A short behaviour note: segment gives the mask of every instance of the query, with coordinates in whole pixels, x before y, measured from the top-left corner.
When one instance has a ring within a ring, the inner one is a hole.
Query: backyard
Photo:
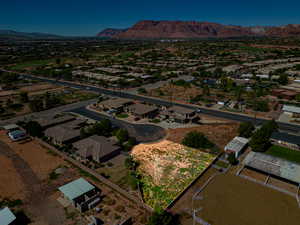
[[[299,163],[300,165],[300,152],[295,150],[280,146],[276,145],[271,146],[265,153],[276,157],[278,157],[292,162]]]

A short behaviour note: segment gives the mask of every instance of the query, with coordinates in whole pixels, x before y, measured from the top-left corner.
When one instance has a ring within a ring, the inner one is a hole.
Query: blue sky
[[[156,20],[187,20],[216,22],[225,24],[244,25],[282,25],[292,23],[296,23],[300,24],[300,1],[294,0],[206,0],[102,0],[0,0],[0,29],[10,29],[27,32],[44,32],[65,35],[73,35],[92,36],[103,29],[108,27],[119,28],[126,28],[138,21],[147,19]]]

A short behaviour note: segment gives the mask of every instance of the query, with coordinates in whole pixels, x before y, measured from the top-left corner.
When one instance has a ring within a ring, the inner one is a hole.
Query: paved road
[[[132,136],[136,138],[138,142],[144,142],[142,143],[153,142],[158,141],[166,136],[166,131],[161,127],[149,124],[135,124],[129,123],[125,121],[120,120],[89,110],[85,108],[87,107],[81,107],[68,111],[71,112],[76,113],[94,120],[98,120],[109,119],[112,123],[114,125],[118,127],[123,128],[128,130],[130,136]]]
[[[46,78],[40,77],[36,77],[31,75],[25,74],[20,74],[29,78],[41,81],[52,83],[54,84],[67,86],[79,89],[85,89],[97,92],[108,95],[126,98],[129,98],[135,100],[142,101],[150,103],[169,107],[170,106],[175,105],[193,109],[201,109],[202,113],[208,115],[241,122],[247,122],[247,121],[255,122],[256,125],[263,123],[267,119],[257,119],[254,121],[254,118],[244,115],[237,114],[210,109],[195,106],[191,105],[172,102],[160,99],[147,97],[134,94],[122,91],[111,90],[98,87],[91,86],[79,84],[76,84],[64,81],[57,81]],[[300,126],[296,125],[278,122],[280,132],[275,134],[275,139],[286,141],[293,141],[291,142],[300,145],[300,140],[299,136],[293,135],[289,133],[300,134]],[[282,139],[280,134],[285,134]]]

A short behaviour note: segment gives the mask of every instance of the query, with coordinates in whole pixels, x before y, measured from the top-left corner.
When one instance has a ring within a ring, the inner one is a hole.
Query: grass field
[[[26,68],[33,67],[44,66],[50,63],[54,62],[54,60],[52,59],[47,59],[45,60],[37,60],[21,63],[18,64],[11,67],[9,68],[12,70],[22,70]]]
[[[159,143],[148,145],[145,144],[134,147],[133,154],[134,158],[140,163],[139,172],[141,176],[142,189],[144,198],[147,204],[154,208],[157,207],[165,208],[174,200],[176,196],[184,190],[199,174],[201,174],[215,158],[215,156],[198,150],[185,147],[179,144],[168,141],[163,141]]]
[[[212,225],[284,225],[295,225],[299,224],[300,218],[300,210],[295,198],[274,190],[252,182],[231,174],[217,176],[202,192],[203,200],[196,201],[195,206],[202,209],[197,215]]]
[[[300,151],[298,151],[283,147],[275,145],[274,145],[268,149],[265,153],[273,156],[278,157],[292,162],[299,163],[300,165]]]

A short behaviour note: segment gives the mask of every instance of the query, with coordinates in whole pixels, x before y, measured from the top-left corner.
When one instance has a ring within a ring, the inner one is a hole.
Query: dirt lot
[[[147,219],[147,214],[144,209],[140,208],[108,187],[96,181],[86,173],[73,166],[48,150],[42,147],[35,141],[30,141],[26,143],[11,143],[2,130],[0,133],[0,164],[2,167],[0,174],[0,200],[7,198],[10,200],[20,199],[24,203],[11,209],[15,210],[22,209],[32,222],[30,225],[80,225],[88,223],[84,217],[88,215],[94,215],[95,211],[90,211],[84,214],[82,214],[71,206],[64,208],[56,199],[61,195],[57,188],[80,177],[83,177],[95,185],[101,190],[101,194],[104,198],[100,205],[104,210],[99,215],[102,220],[106,222],[116,222],[125,217],[130,216],[134,217],[134,225],[141,225],[145,224],[144,220]],[[48,175],[59,166],[63,168],[63,172],[51,178]]]
[[[237,134],[238,129],[239,125],[238,123],[228,123],[230,124],[220,125],[201,125],[190,128],[169,129],[168,134],[168,140],[178,143],[181,143],[186,134],[192,131],[197,131],[202,133],[206,136],[207,136],[209,140],[216,144],[219,148],[223,149],[229,141],[231,141]]]
[[[0,198],[4,198],[4,197],[16,199],[22,199],[26,196],[25,195],[23,191],[24,187],[23,181],[22,183],[20,176],[17,172],[11,160],[4,156],[0,155],[0,164],[2,169],[0,171],[0,190],[1,190],[0,194]]]
[[[231,174],[217,176],[206,188],[205,188],[201,195],[205,198],[196,202],[196,207],[198,208],[202,207],[202,210],[196,215],[213,225],[281,225],[285,224],[291,225],[295,225],[299,224],[300,216],[300,211],[296,199],[282,193]]]
[[[259,173],[255,171],[250,169],[244,168],[241,173],[241,175],[244,175],[262,182],[265,182],[267,178],[267,175],[260,173]]]
[[[30,141],[26,143],[22,144],[21,144],[17,142],[11,142],[7,135],[3,132],[1,132],[0,135],[0,141],[2,141],[8,145],[11,148],[22,158],[28,163],[34,172],[38,177],[39,179],[43,180],[47,179],[52,171],[60,166],[63,166],[67,164],[61,158],[54,156],[50,154],[45,154],[46,152],[44,148],[39,145],[36,141]]]
[[[40,83],[38,84],[31,85],[29,86],[25,86],[19,89],[19,91],[30,92],[28,93],[41,91],[43,90],[47,90],[59,88],[60,87],[52,84],[46,84]]]
[[[164,208],[182,191],[214,160],[215,156],[211,154],[203,152],[199,150],[188,148],[180,144],[165,140],[158,143],[152,144],[141,144],[136,146],[132,151],[132,155],[140,164],[138,169],[142,176],[144,200],[153,208],[157,205]]]

